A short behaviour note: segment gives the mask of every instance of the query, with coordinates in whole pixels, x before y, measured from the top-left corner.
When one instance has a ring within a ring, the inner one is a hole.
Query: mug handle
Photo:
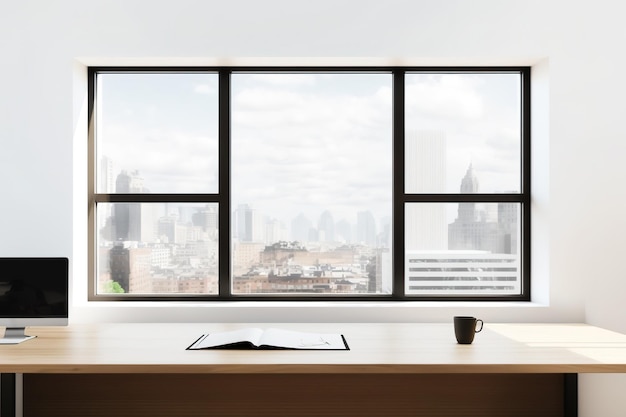
[[[483,320],[479,319],[476,320],[476,324],[477,326],[479,322],[480,323],[480,327],[474,331],[477,333],[480,332],[483,328]]]

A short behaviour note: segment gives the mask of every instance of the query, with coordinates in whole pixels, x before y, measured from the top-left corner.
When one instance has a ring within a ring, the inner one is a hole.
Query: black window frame
[[[140,67],[94,66],[87,68],[88,76],[88,294],[88,301],[382,301],[462,301],[530,301],[531,229],[530,203],[531,199],[530,148],[531,144],[530,129],[530,96],[531,68],[526,66],[459,66],[451,67],[431,66],[423,67],[367,66],[276,66],[180,67],[176,66]],[[302,295],[278,294],[267,295],[231,294],[231,225],[230,176],[231,171],[230,150],[230,112],[231,94],[231,75],[236,72],[309,73],[337,72],[356,73],[390,73],[393,80],[393,117],[392,121],[393,161],[393,213],[392,274],[393,289],[391,294]],[[97,192],[95,118],[97,74],[102,73],[198,73],[217,73],[219,78],[218,106],[219,176],[218,192],[206,194],[106,194]],[[405,192],[405,74],[414,72],[435,73],[518,73],[521,80],[521,176],[520,193],[436,194],[414,194]],[[96,206],[100,203],[158,203],[163,202],[192,203],[218,203],[219,218],[218,249],[220,254],[218,263],[219,273],[218,294],[158,294],[136,295],[96,294],[97,282],[97,245]],[[512,295],[405,295],[405,206],[409,203],[472,203],[519,203],[521,208],[520,264],[521,293]]]

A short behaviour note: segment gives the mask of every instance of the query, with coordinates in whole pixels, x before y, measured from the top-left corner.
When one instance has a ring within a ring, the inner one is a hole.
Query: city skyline
[[[390,226],[391,217],[375,220],[370,210],[362,210],[355,212],[351,218],[336,218],[330,210],[322,208],[318,215],[310,218],[301,212],[292,217],[284,219],[277,219],[255,208],[253,204],[244,203],[231,208],[232,236],[243,241],[254,241],[252,233],[247,239],[237,231],[239,215],[238,211],[244,208],[254,214],[255,222],[265,224],[278,222],[281,228],[285,233],[282,240],[315,241],[333,241],[332,236],[328,235],[322,239],[310,238],[312,229],[319,231],[325,229],[320,225],[321,219],[325,216],[330,218],[336,231],[337,242],[354,243],[365,243],[372,244],[373,238],[358,239],[359,233],[356,229],[361,219],[361,223],[368,225],[368,234],[375,234]],[[217,204],[213,203],[129,203],[125,204],[114,204],[121,207],[127,207],[131,205],[156,207],[153,215],[154,219],[174,216],[182,223],[195,223],[192,218],[194,214],[207,210],[215,211],[217,216]],[[117,185],[108,191],[115,193],[143,193],[150,188],[145,186],[143,179],[138,171],[121,169],[117,175],[107,173],[108,169],[116,169],[112,160],[105,157],[107,161],[101,173],[101,180]],[[307,223],[307,240],[297,236],[293,229],[293,222],[298,219]],[[103,214],[100,224],[104,226],[103,217],[111,215],[114,211],[110,206],[103,206],[101,210]],[[341,227],[346,223],[350,228],[348,233]],[[255,241],[262,241],[269,244],[273,241],[260,238]],[[263,232],[256,232],[254,236],[264,236]],[[104,184],[103,189],[108,188]],[[115,177],[115,181],[110,180]]]
[[[330,209],[320,208],[312,218],[301,212],[286,218],[278,219],[258,209],[251,203],[244,203],[231,208],[231,236],[241,241],[254,241],[270,244],[278,240],[308,242],[322,241],[355,244],[365,244],[382,247],[391,247],[390,236],[380,236],[385,232],[390,234],[391,216],[376,220],[370,210],[360,210],[353,213],[349,219],[335,217]],[[407,248],[448,248],[447,237],[440,238],[435,237],[463,217],[467,218],[467,214],[463,214],[464,207],[472,206],[472,216],[483,221],[498,221],[498,210],[494,204],[475,203],[423,204],[412,203],[407,205]],[[217,227],[218,204],[214,203],[142,203],[160,208],[156,217],[174,217],[182,223],[196,224],[192,219],[194,213],[210,210],[216,213],[215,227]],[[104,157],[108,163],[102,165],[101,179],[105,182],[115,178],[116,187],[111,192],[128,193],[144,193],[148,189],[138,171],[120,170],[117,176],[106,173],[107,169],[116,169],[110,158]],[[476,193],[480,191],[479,180],[475,172],[473,164],[470,163],[464,176],[460,181],[459,191],[465,193]],[[368,216],[369,234],[374,234],[377,238],[361,239],[358,224],[366,224],[361,220]],[[246,227],[240,213],[244,209],[251,216],[248,222],[254,221],[255,226],[245,234],[238,229]],[[265,231],[270,224],[277,228],[270,239]],[[415,235],[420,235],[423,243],[415,245],[410,243]],[[110,216],[113,210],[106,209],[102,211]],[[306,224],[306,231],[302,233],[302,224]],[[437,170],[442,171],[445,167],[440,166]],[[438,139],[436,147],[441,145]],[[330,231],[328,222],[332,223]]]
[[[330,210],[323,210],[316,224],[301,213],[292,219],[290,228],[258,213],[247,203],[234,208],[230,232],[232,239],[232,284],[234,293],[312,292],[389,293],[391,289],[391,218],[387,227],[378,232],[371,211],[358,211],[356,225],[343,220],[336,222]],[[198,292],[216,293],[218,282],[218,205],[214,203],[103,203],[99,211],[101,268],[100,285],[116,285],[120,291],[137,293]],[[406,222],[406,294],[423,291],[430,293],[445,293],[451,291],[495,291],[501,293],[517,292],[520,288],[519,273],[519,209],[517,204],[505,203],[486,204],[457,203],[455,220],[451,223],[445,222],[445,204],[428,204],[429,210],[408,212]],[[144,191],[144,182],[139,173],[122,170],[117,176],[114,191],[140,193]],[[460,193],[479,193],[479,182],[471,163],[460,183]],[[113,176],[103,172],[103,180],[110,181]],[[110,160],[103,167],[115,169]],[[419,241],[409,241],[419,235]],[[464,264],[459,270],[458,261]]]

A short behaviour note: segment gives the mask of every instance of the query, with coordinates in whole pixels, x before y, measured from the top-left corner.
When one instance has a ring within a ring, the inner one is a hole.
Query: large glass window
[[[97,100],[96,136],[98,175],[96,184],[98,193],[177,193],[216,193],[218,189],[218,79],[217,73],[156,73],[99,73],[97,80]]]
[[[95,300],[205,299],[218,300],[314,300],[529,299],[528,68],[242,68],[90,68],[90,299]]]
[[[523,169],[524,139],[522,109],[523,74],[519,72],[490,72],[444,71],[438,72],[407,72],[405,80],[405,195],[410,200],[405,207],[405,295],[442,296],[521,295],[524,291],[522,256],[529,256],[524,250],[523,215],[528,208],[522,190],[527,190],[529,183],[522,181]]]
[[[290,294],[346,294],[391,293],[391,269],[375,272],[377,260],[391,255],[392,172],[392,74],[318,73],[234,73],[232,77],[231,183],[234,218],[232,224],[232,285],[234,294],[261,293]]]

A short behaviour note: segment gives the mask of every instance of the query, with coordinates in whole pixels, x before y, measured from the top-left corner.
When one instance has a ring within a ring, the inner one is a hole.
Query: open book
[[[213,349],[289,349],[312,350],[350,350],[343,335],[339,334],[312,333],[300,332],[271,328],[265,330],[260,328],[246,328],[244,329],[222,332],[211,333],[203,335],[188,347],[187,350]]]

